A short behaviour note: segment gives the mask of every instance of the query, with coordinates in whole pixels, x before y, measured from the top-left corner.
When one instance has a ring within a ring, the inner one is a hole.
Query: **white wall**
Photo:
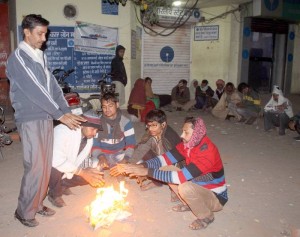
[[[199,81],[207,79],[212,87],[215,88],[215,81],[218,79],[222,79],[228,82],[232,82],[236,85],[239,79],[238,77],[239,59],[240,31],[240,23],[236,21],[233,15],[229,15],[223,19],[219,19],[214,22],[209,24],[200,23],[196,24],[199,26],[214,25],[219,25],[219,40],[211,41],[192,41],[192,62],[191,79],[196,79]],[[211,8],[201,9],[202,15],[207,19],[208,19],[221,14],[231,9],[228,7],[215,7]],[[238,19],[240,14],[236,13]]]
[[[291,93],[300,93],[300,66],[299,68],[300,62],[300,29],[299,24],[296,28],[295,33],[296,37],[295,38],[294,46],[293,63],[292,76]]]

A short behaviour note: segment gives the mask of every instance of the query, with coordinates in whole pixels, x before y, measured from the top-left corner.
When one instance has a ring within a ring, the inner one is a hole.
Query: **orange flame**
[[[128,193],[128,190],[125,188],[124,181],[120,181],[120,192],[114,190],[113,186],[105,188],[97,188],[96,200],[92,201],[90,205],[85,207],[86,212],[90,223],[93,228],[96,229],[100,227],[108,227],[112,224],[114,220],[118,220],[123,219],[131,215],[131,213],[127,212],[126,209],[128,207],[129,203],[124,200]]]

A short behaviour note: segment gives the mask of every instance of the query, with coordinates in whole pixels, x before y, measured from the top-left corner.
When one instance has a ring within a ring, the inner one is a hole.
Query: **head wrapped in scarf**
[[[192,148],[198,145],[205,136],[206,134],[206,127],[203,121],[199,116],[197,119],[196,117],[196,122],[195,122],[193,131],[192,136],[189,142],[185,143],[184,146],[186,148],[190,150]]]

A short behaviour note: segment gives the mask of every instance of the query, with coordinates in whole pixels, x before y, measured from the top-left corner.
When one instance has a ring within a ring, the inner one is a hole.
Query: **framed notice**
[[[195,26],[194,29],[194,41],[207,41],[218,40],[219,38],[219,26],[217,25],[213,25],[211,26]]]

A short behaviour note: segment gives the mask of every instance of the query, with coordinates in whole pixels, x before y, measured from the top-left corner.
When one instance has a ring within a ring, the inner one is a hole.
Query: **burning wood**
[[[90,205],[86,206],[85,209],[89,222],[94,229],[95,230],[100,227],[108,227],[116,220],[121,220],[127,218],[132,214],[126,210],[128,207],[129,203],[125,201],[125,197],[127,196],[128,192],[124,185],[124,181],[120,181],[120,192],[114,190],[113,186],[108,187],[104,188],[98,188],[97,191],[96,200],[92,201]]]

